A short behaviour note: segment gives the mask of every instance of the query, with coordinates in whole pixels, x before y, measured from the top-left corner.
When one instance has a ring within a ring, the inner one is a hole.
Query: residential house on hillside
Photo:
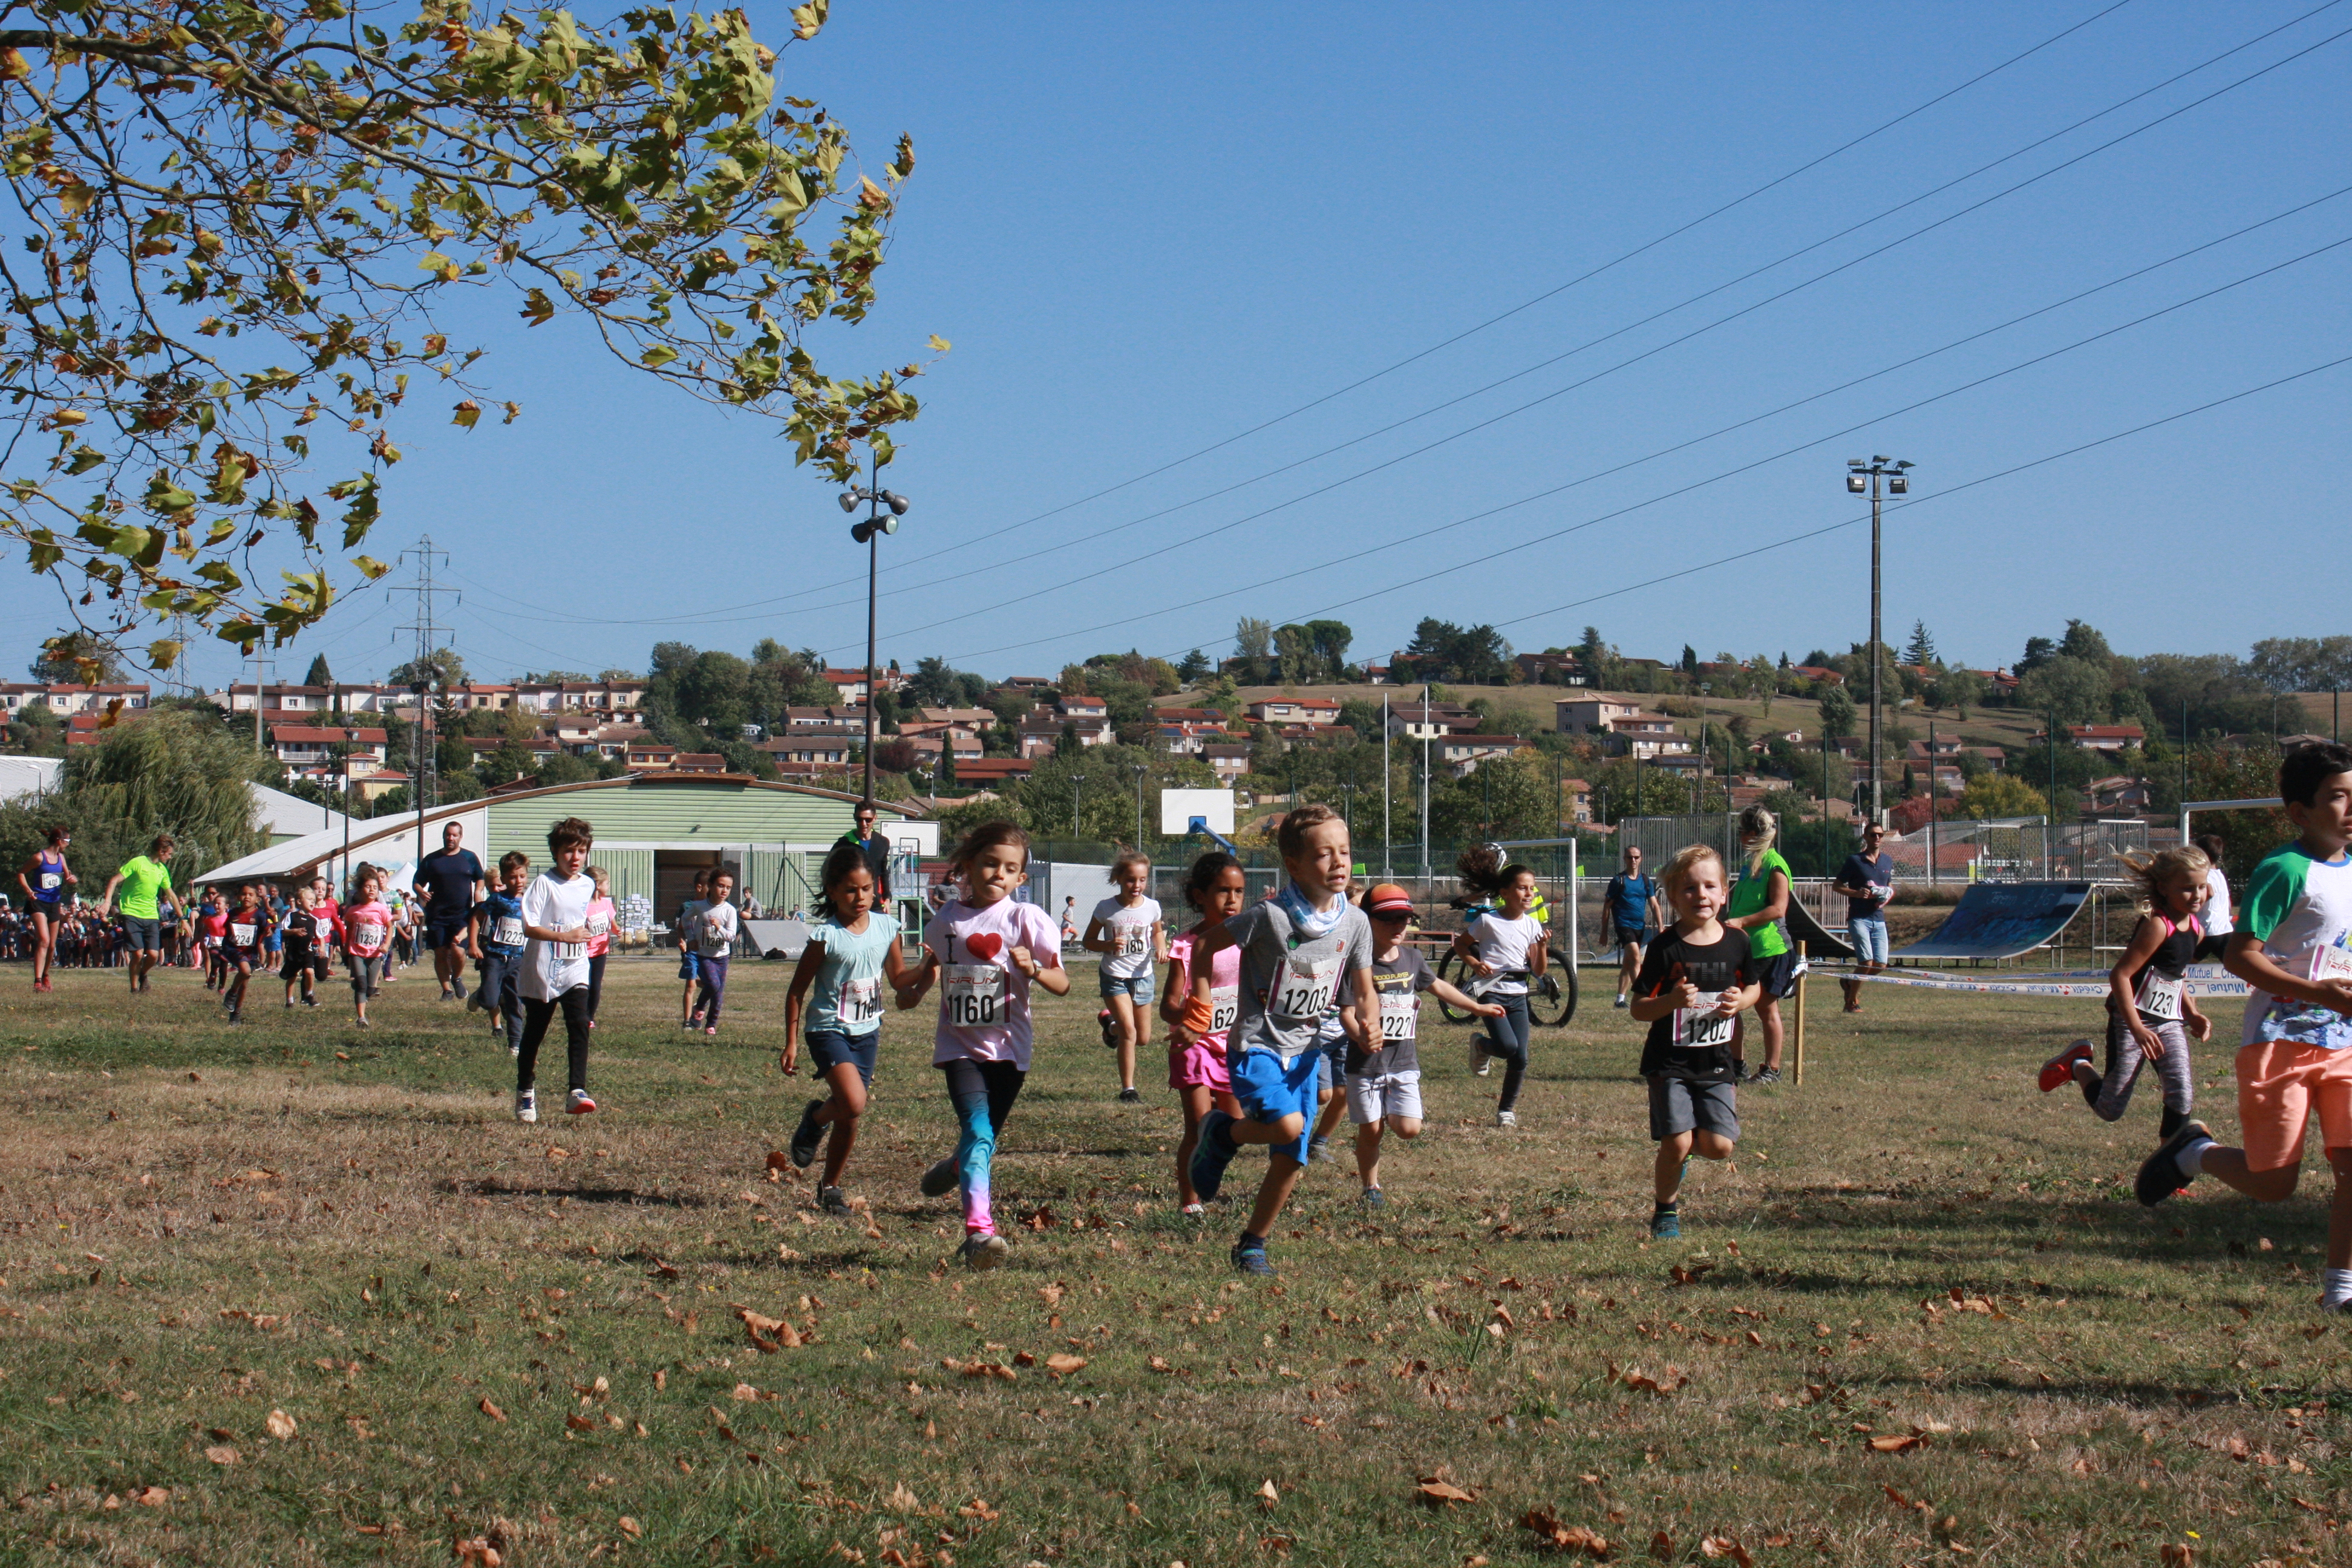
[[[1606,734],[1618,719],[1630,719],[1642,711],[1639,700],[1633,697],[1596,694],[1554,700],[1556,731],[1572,735]]]
[[[1807,665],[1799,665],[1791,668],[1791,673],[1806,680],[1834,686],[1843,686],[1846,682],[1843,672],[1825,667]]]
[[[1042,676],[1016,676],[1008,678],[996,689],[1033,696],[1037,696],[1053,691],[1056,684],[1054,679]]]
[[[2114,775],[2091,781],[2084,788],[2090,808],[2096,814],[2107,816],[2138,815],[2152,808],[2152,794],[2146,781],[2121,775]]]
[[[1163,749],[1173,755],[1200,755],[1207,744],[1240,740],[1222,725],[1214,722],[1163,722],[1158,726],[1158,735]]]
[[[2145,729],[2137,724],[2063,726],[2066,736],[2078,748],[2106,752],[2116,752],[2128,748],[2141,746],[2145,741]],[[2047,738],[2047,728],[2033,732],[2030,739],[2033,743],[2044,742]]]
[[[1217,710],[1189,707],[1160,707],[1153,710],[1153,718],[1161,723],[1223,724],[1225,716]]]
[[[233,683],[225,689],[207,693],[207,700],[232,713],[251,714],[257,705],[257,689],[264,712],[275,711],[293,715],[324,713],[333,709],[337,688],[331,687],[268,683],[257,689],[253,683]]]
[[[119,700],[121,711],[142,710],[150,705],[151,686],[140,683],[109,683],[90,685],[72,683],[0,683],[0,712],[14,714],[28,707],[46,707],[60,717],[110,710]]]
[[[1250,721],[1272,725],[1319,726],[1338,723],[1340,705],[1337,700],[1313,698],[1273,697],[1251,702],[1245,710]]]
[[[1553,654],[1524,653],[1515,656],[1514,662],[1525,683],[1580,687],[1587,684],[1588,679],[1580,659],[1572,653]]]
[[[782,725],[771,725],[772,731],[805,727],[821,728],[847,727],[862,731],[866,713],[863,707],[830,706],[826,707],[790,707],[785,710]]]
[[[658,742],[649,739],[629,742],[625,758],[626,767],[631,773],[667,771],[678,754],[678,748]]]
[[[387,752],[387,731],[381,728],[355,728],[281,723],[268,728],[268,734],[272,754],[296,776],[321,783],[373,774],[383,768]],[[345,759],[339,763],[335,754],[338,748],[345,749]]]
[[[1468,776],[1486,760],[1511,754],[1524,748],[1524,742],[1515,735],[1467,733],[1451,733],[1433,742],[1433,759],[1451,771],[1457,779]]]
[[[1475,711],[1459,704],[1413,702],[1391,703],[1387,718],[1390,735],[1416,741],[1438,739],[1452,733],[1477,733],[1485,722]]]
[[[982,742],[975,737],[950,732],[935,735],[901,737],[916,752],[920,766],[934,770],[938,769],[942,752],[951,746],[959,773],[965,763],[981,760],[984,752]]]
[[[1021,757],[982,757],[967,763],[959,759],[957,765],[957,783],[962,786],[978,788],[997,787],[1028,778],[1036,766],[1034,759]]]
[[[1592,822],[1592,786],[1580,777],[1562,780],[1561,786],[1563,805],[1569,814],[1568,820],[1579,826]]]
[[[670,772],[719,774],[728,771],[724,757],[718,753],[702,753],[680,752],[672,759]]]
[[[1237,742],[1213,742],[1203,746],[1200,756],[1215,773],[1221,784],[1229,787],[1250,770],[1250,746]]]
[[[848,763],[853,748],[863,744],[863,731],[844,726],[792,726],[754,745],[752,749],[768,755],[781,766],[788,762],[838,768]]]

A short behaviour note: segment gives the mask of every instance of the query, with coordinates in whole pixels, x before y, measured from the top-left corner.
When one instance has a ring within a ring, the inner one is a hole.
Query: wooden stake
[[[1803,1083],[1806,994],[1808,973],[1806,966],[1807,943],[1801,940],[1798,946],[1801,966],[1797,982],[1793,1022],[1793,1037],[1791,1059],[1793,1085],[1800,1086]]]

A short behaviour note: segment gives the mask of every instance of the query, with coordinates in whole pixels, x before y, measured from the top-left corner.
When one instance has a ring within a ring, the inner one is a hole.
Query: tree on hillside
[[[1211,661],[1200,648],[1193,647],[1177,662],[1176,668],[1180,679],[1188,686],[1201,678],[1211,667]]]
[[[463,658],[453,647],[443,647],[430,651],[423,659],[412,659],[395,667],[386,678],[387,684],[404,688],[413,687],[420,682],[431,688],[443,689],[466,684],[467,673]]]
[[[1260,618],[1244,616],[1237,619],[1234,637],[1236,656],[1244,661],[1244,677],[1252,684],[1262,683],[1270,677],[1274,649],[1274,629],[1271,623]]]
[[[2352,636],[2333,636],[2320,638],[2304,637],[2269,638],[2254,643],[2245,668],[2252,679],[2274,692],[2325,691],[2352,689]]]
[[[1818,707],[1823,734],[1831,740],[1843,739],[1853,735],[1856,719],[1856,705],[1843,686],[1824,687]]]
[[[46,684],[110,684],[122,681],[126,676],[125,665],[118,653],[89,632],[72,632],[44,645],[28,667],[33,680]]]
[[[1449,681],[1465,684],[1503,684],[1508,677],[1511,647],[1490,624],[1464,627],[1434,618],[1424,618],[1417,625],[1414,635],[1396,663],[1397,679],[1408,681]]]
[[[861,174],[841,126],[810,102],[775,98],[774,51],[755,39],[740,9],[687,16],[658,6],[624,11],[612,27],[586,28],[561,11],[469,15],[429,0],[405,21],[387,7],[353,14],[341,0],[33,0],[0,40],[0,128],[23,248],[0,291],[16,437],[0,524],[109,643],[177,615],[239,647],[288,639],[325,615],[342,584],[388,569],[360,552],[378,517],[400,408],[472,428],[493,393],[436,323],[444,304],[464,320],[515,306],[532,325],[576,313],[617,362],[699,399],[774,416],[803,460],[843,482],[861,472],[860,446],[888,460],[891,426],[918,412],[901,384],[917,367],[845,382],[823,374],[801,339],[818,321],[856,322],[868,310],[911,144]],[[828,7],[815,0],[794,10],[796,37],[814,37]],[[181,652],[167,636],[144,650],[159,670]],[[313,460],[329,471],[313,500]]]
[[[2040,637],[2028,637],[2022,655],[2012,668],[2012,673],[2020,679],[2057,655],[2058,646],[2053,639]]]
[[[322,652],[314,656],[306,672],[302,684],[310,687],[323,687],[331,689],[335,683],[327,658]]]
[[[1974,820],[1986,820],[2045,816],[2050,811],[2047,798],[2019,777],[2006,773],[1987,773],[1967,782],[1958,799],[1958,815]]]
[[[954,670],[945,659],[933,656],[919,659],[915,673],[908,679],[900,695],[909,707],[960,707],[979,706],[990,685],[981,675]]]
[[[2105,667],[2077,657],[2059,654],[2038,665],[2021,680],[2016,700],[2021,708],[2044,714],[2054,713],[2060,723],[2104,723],[2109,716],[2110,678]]]
[[[1915,625],[1905,652],[1905,663],[1925,668],[1933,668],[1939,662],[1936,645],[1922,619],[1915,619]]]
[[[1322,672],[1321,663],[1315,651],[1311,638],[1304,628],[1294,625],[1286,625],[1275,630],[1276,679],[1286,686],[1313,682]]]
[[[99,745],[74,748],[62,771],[58,793],[37,802],[27,799],[0,805],[0,855],[18,864],[38,846],[46,826],[62,820],[73,829],[85,873],[85,896],[94,900],[102,881],[89,887],[89,869],[112,867],[144,849],[156,832],[170,832],[180,845],[173,870],[180,887],[194,875],[260,848],[268,840],[256,825],[254,798],[247,785],[276,767],[253,750],[249,732],[236,736],[207,718],[166,710],[108,730]]]

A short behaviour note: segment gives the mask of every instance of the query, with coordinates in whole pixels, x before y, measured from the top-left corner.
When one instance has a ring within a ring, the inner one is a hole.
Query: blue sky
[[[2352,146],[2346,37],[2006,195],[1999,194],[2352,26],[2352,5],[2128,2],[1982,82],[1583,283],[1559,288],[2097,15],[2108,0],[2056,6],[959,5],[837,1],[823,37],[784,54],[784,86],[842,116],[877,164],[903,130],[919,151],[876,315],[819,344],[845,369],[905,363],[932,332],[950,340],[887,480],[915,505],[883,552],[882,652],[1006,675],[1111,649],[1229,651],[1235,617],[1345,619],[1360,655],[1384,656],[1423,616],[1496,624],[1522,650],[1573,642],[1588,622],[1633,655],[1803,653],[1865,630],[1867,528],[1849,528],[1644,588],[1637,584],[1856,518],[1842,462],[1879,452],[1916,461],[1916,507],[1888,515],[1885,612],[1892,641],[1923,617],[1947,657],[1990,665],[2081,616],[2125,652],[2238,650],[2263,637],[2349,631],[2336,595],[2296,589],[2342,547],[2348,364],[1995,482],[1954,488],[2352,354],[2352,244],[2350,194]],[[406,426],[374,552],[433,535],[463,592],[453,638],[478,675],[641,665],[659,637],[743,650],[762,635],[862,659],[864,557],[825,487],[758,422],[669,397],[597,357],[566,322],[524,332],[501,298],[477,322],[496,390],[527,409],[512,427]],[[343,678],[377,676],[405,653],[408,600],[376,588],[276,658],[289,679],[321,647]],[[1836,388],[2260,223],[2254,231],[1843,391]],[[1507,319],[1213,452],[1138,479],[1558,289]],[[1937,195],[1913,199],[2278,27],[2274,36]],[[44,630],[54,604],[16,574],[0,603]],[[2011,367],[2175,305],[2180,308],[2033,366]],[[784,35],[783,5],[751,5],[763,34]]]

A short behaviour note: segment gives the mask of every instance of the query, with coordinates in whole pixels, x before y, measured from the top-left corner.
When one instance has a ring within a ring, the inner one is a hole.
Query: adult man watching
[[[889,896],[887,880],[889,843],[877,829],[877,814],[871,801],[861,801],[855,814],[856,830],[845,836],[836,843],[856,845],[863,853],[875,885],[875,908],[887,908]]]
[[[116,889],[123,889],[119,909],[130,946],[129,984],[133,994],[149,991],[148,974],[163,955],[162,907],[166,904],[173,906],[175,921],[180,914],[180,903],[172,891],[168,862],[174,852],[174,842],[168,834],[159,834],[152,841],[148,853],[127,861],[108,882],[100,903],[100,919],[110,917],[117,910]]]
[[[1875,973],[1885,966],[1889,953],[1889,938],[1884,910],[1893,893],[1893,860],[1880,849],[1884,833],[1876,824],[1865,824],[1861,831],[1861,849],[1847,858],[1831,890],[1848,899],[1848,940],[1855,951],[1858,973]],[[1842,983],[1845,992],[1844,1012],[1861,1012],[1861,982],[1850,978]]]
[[[1648,930],[1654,923],[1662,928],[1664,923],[1658,900],[1660,889],[1654,879],[1642,874],[1643,852],[1637,845],[1625,847],[1622,870],[1609,880],[1603,900],[1621,954],[1621,968],[1614,1007],[1628,1007],[1628,994],[1643,962]]]
[[[418,866],[414,886],[421,900],[427,944],[434,950],[436,976],[442,983],[441,1000],[465,999],[463,977],[468,960],[479,957],[472,923],[473,907],[482,897],[486,871],[474,853],[462,847],[463,826],[453,820],[445,826],[442,850],[427,857]]]

